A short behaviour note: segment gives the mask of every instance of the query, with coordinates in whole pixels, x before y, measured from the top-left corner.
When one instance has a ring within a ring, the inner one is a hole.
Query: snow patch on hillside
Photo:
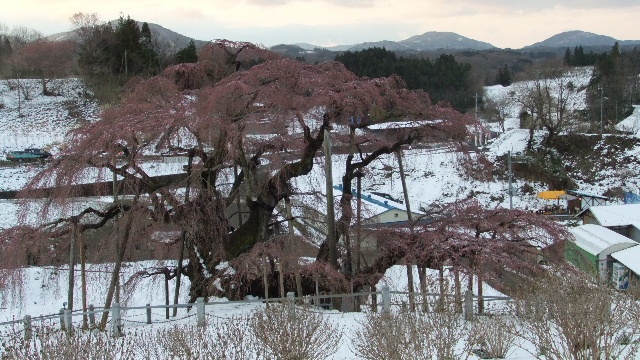
[[[19,150],[26,148],[41,148],[50,149],[53,154],[57,153],[59,148],[66,140],[66,134],[86,121],[94,121],[98,120],[99,106],[86,91],[81,80],[74,78],[51,80],[47,83],[47,88],[55,96],[46,96],[42,94],[42,82],[38,79],[17,79],[0,81],[0,157],[4,158],[8,151]]]

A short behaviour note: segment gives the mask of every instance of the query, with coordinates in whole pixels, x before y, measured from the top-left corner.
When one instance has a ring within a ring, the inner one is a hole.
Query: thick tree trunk
[[[84,237],[81,232],[79,235],[80,258],[81,280],[81,285],[82,291],[81,295],[82,299],[82,308],[85,315],[83,315],[83,329],[88,329],[88,324],[86,312],[87,312],[87,293],[86,270],[86,257],[85,248]]]

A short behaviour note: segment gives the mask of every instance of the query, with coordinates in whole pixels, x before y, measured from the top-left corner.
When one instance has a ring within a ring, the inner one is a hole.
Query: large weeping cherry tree
[[[354,221],[352,183],[368,166],[382,155],[396,153],[404,146],[428,137],[462,143],[473,120],[444,105],[431,103],[426,92],[406,90],[398,77],[374,79],[358,78],[339,63],[312,65],[286,59],[252,44],[221,41],[203,48],[197,64],[179,64],[168,68],[160,75],[146,80],[134,79],[128,85],[120,105],[105,110],[100,121],[84,125],[73,132],[69,148],[26,186],[20,196],[25,198],[46,196],[46,200],[25,206],[25,214],[32,216],[35,211],[42,220],[37,226],[21,226],[2,233],[3,256],[16,260],[11,266],[20,267],[28,256],[35,263],[55,263],[54,253],[68,251],[71,238],[110,228],[119,231],[102,231],[93,253],[85,256],[94,261],[113,261],[116,265],[114,280],[128,249],[150,243],[158,232],[171,235],[166,243],[175,245],[163,256],[188,260],[176,272],[190,279],[189,299],[212,295],[214,280],[222,276],[219,263],[265,253],[253,250],[271,240],[277,205],[297,194],[292,181],[311,172],[323,146],[325,129],[349,149],[342,181],[346,190],[338,202],[340,210],[336,224],[338,243],[349,245],[349,228]],[[149,155],[182,152],[189,158],[184,171],[159,177],[150,170]],[[342,268],[326,267],[328,240],[320,248],[317,263],[308,266],[307,272],[348,278],[356,275],[347,267],[352,261],[348,252],[338,251]],[[363,131],[370,125],[401,120],[415,122],[409,130],[399,131],[395,140],[381,139]],[[88,203],[68,216],[60,216],[61,211],[80,195],[114,193],[114,202],[97,207]],[[247,210],[232,222],[227,209],[234,204]],[[115,279],[105,305],[110,306]],[[115,176],[118,180],[116,184],[104,185]]]

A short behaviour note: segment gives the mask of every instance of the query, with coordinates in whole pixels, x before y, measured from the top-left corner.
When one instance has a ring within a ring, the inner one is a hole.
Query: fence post
[[[205,325],[205,304],[203,296],[196,299],[197,315],[197,326],[200,327],[204,327]]]
[[[59,317],[61,331],[65,329],[65,325],[64,314],[65,308],[61,308],[59,311]]]
[[[25,315],[23,322],[24,322],[24,340],[25,342],[29,342],[32,338],[32,333],[31,316],[29,315]]]
[[[152,323],[151,312],[151,308],[150,304],[146,304],[146,308],[147,324],[151,324]]]
[[[464,305],[464,316],[465,320],[470,321],[474,320],[473,319],[473,292],[469,290],[467,290],[465,294]]]
[[[382,299],[383,311],[383,315],[390,315],[391,299],[389,288],[387,285],[383,285],[382,288]]]
[[[95,310],[94,305],[90,304],[88,307],[89,311],[89,320],[90,326],[91,328],[95,328]]]
[[[118,303],[114,303],[111,308],[112,316],[112,321],[111,326],[112,336],[115,337],[120,337],[121,335],[121,319],[120,304]]]
[[[64,311],[64,321],[65,329],[70,332],[71,332],[73,327],[72,322],[72,311],[69,309],[68,309]]]

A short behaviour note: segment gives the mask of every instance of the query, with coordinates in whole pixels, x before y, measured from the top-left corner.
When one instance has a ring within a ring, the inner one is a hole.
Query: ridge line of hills
[[[307,43],[285,44],[274,45],[270,48],[300,48],[307,51],[321,49],[337,52],[344,51],[356,51],[374,47],[385,48],[391,51],[427,51],[448,50],[455,51],[474,50],[478,51],[485,50],[510,50],[533,51],[573,48],[578,46],[599,51],[608,50],[617,42],[623,47],[628,47],[640,45],[640,40],[619,40],[612,37],[578,30],[573,30],[557,34],[547,39],[524,47],[520,49],[505,49],[499,48],[489,43],[473,39],[451,32],[430,31],[420,35],[415,35],[403,40],[397,41],[385,40],[355,44],[326,47]],[[208,40],[197,40],[183,35],[157,24],[147,23],[155,37],[174,49],[179,49],[188,45],[189,41],[193,40],[199,48]],[[51,40],[63,40],[73,37],[73,31],[46,36]]]

